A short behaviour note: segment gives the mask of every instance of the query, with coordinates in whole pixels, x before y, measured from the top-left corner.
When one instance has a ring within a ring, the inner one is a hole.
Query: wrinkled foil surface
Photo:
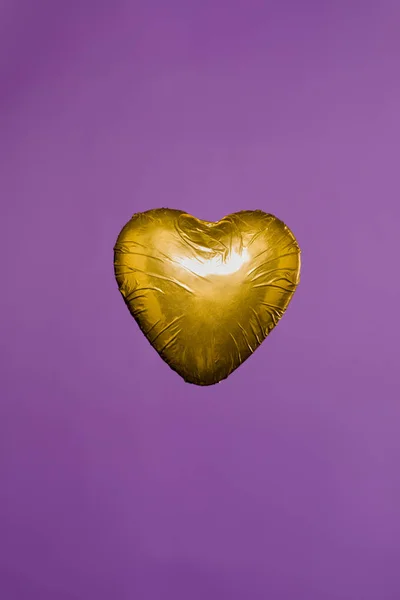
[[[232,214],[215,223],[200,220],[182,211],[162,208],[135,214],[119,234],[114,250],[114,268],[119,289],[130,312],[153,347],[167,364],[187,382],[203,386],[217,383],[226,378],[256,350],[282,317],[299,283],[300,271],[300,249],[294,236],[284,223],[272,215],[259,211],[244,211]]]

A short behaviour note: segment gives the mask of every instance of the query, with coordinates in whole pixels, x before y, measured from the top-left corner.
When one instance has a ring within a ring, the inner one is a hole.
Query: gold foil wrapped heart
[[[151,344],[168,365],[189,383],[200,385],[211,385],[225,379],[250,356],[277,324],[284,313],[299,283],[300,269],[300,249],[294,236],[284,223],[272,215],[259,211],[244,211],[230,215],[215,223],[199,220],[182,211],[161,208],[134,215],[119,234],[114,250],[114,268],[119,289],[130,312]]]

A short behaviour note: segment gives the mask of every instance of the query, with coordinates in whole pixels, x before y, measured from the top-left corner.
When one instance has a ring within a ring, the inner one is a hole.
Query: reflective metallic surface
[[[293,234],[279,219],[261,211],[244,211],[230,215],[215,223],[202,221],[181,211],[168,209],[157,209],[134,215],[121,231],[114,249],[114,268],[119,289],[132,315],[151,344],[168,365],[189,383],[200,385],[211,385],[224,379],[253,353],[282,317],[298,285],[300,272],[300,249]]]

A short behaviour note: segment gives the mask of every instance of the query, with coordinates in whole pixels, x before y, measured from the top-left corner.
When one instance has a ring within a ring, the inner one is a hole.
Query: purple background
[[[400,7],[398,0],[369,2],[173,0],[109,1],[2,0],[0,11],[0,154],[2,290],[1,294],[0,517],[0,598],[6,600],[399,600],[400,596],[400,457],[399,314]],[[120,298],[113,275],[113,246],[120,229],[133,213],[165,205],[214,221],[236,210],[258,208],[275,214],[291,227],[303,250],[302,282],[283,321],[254,356],[226,381],[210,389],[187,385],[161,361],[140,333]]]

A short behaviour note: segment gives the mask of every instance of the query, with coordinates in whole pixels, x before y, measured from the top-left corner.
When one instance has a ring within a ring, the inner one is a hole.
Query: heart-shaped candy
[[[223,380],[246,360],[262,342],[282,317],[299,283],[300,269],[300,249],[294,236],[284,223],[272,215],[259,211],[244,211],[230,215],[215,223],[199,220],[182,211],[161,208],[134,215],[119,234],[114,250],[115,274],[119,289],[130,312],[151,344],[168,365],[189,383],[200,385],[211,385]]]

